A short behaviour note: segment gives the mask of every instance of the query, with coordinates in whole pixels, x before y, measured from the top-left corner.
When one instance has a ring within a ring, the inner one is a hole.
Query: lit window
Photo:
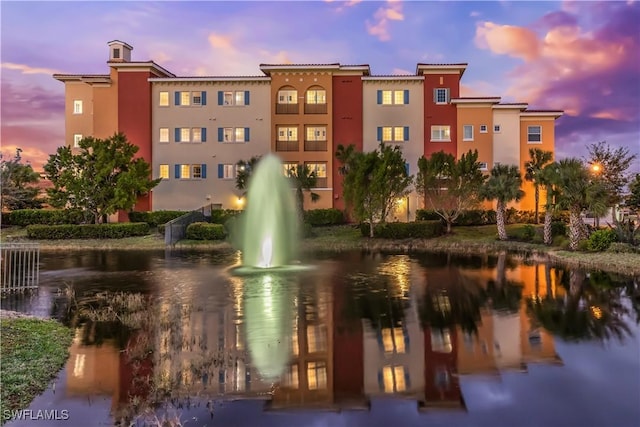
[[[188,106],[190,105],[191,97],[191,93],[189,92],[180,92],[180,105],[184,106]]]
[[[192,131],[192,142],[202,142],[202,137],[201,128],[193,128]]]
[[[474,137],[473,132],[473,125],[464,125],[463,128],[463,140],[466,141],[473,141]]]
[[[169,141],[169,128],[160,128],[159,131],[159,142],[166,143],[170,142]]]
[[[305,164],[308,169],[309,169],[310,173],[315,173],[316,178],[326,178],[327,176],[327,167],[326,163],[307,163]]]
[[[284,163],[283,164],[283,172],[286,177],[295,176],[297,173],[297,168],[298,164],[296,163],[286,162]]]
[[[225,179],[235,179],[236,177],[236,168],[234,164],[224,164],[223,167],[223,174],[222,178]]]
[[[433,352],[447,353],[451,353],[452,349],[452,345],[450,331],[447,329],[437,329],[431,328],[431,346]]]
[[[322,126],[323,127],[313,127],[311,126],[306,128],[306,140],[309,141],[325,141],[327,140],[326,135],[326,127]]]
[[[388,365],[383,367],[382,377],[383,381],[383,390],[387,393],[401,392],[406,390],[405,374],[405,370],[403,366],[392,366]]]
[[[278,130],[278,141],[297,141],[298,139],[298,128],[296,127],[279,127]]]
[[[387,105],[400,105],[408,103],[408,90],[378,90],[378,104]]]
[[[249,104],[249,91],[218,91],[218,104],[225,106],[241,106]]]
[[[243,91],[236,91],[235,94],[235,105],[245,105],[245,92]]]
[[[384,90],[386,91],[382,91],[382,104],[384,105],[388,105],[392,104],[392,91]]]
[[[322,390],[326,389],[327,375],[326,366],[325,362],[307,362],[307,368],[308,386],[309,390]]]
[[[494,133],[500,133],[501,131],[501,126],[499,125],[494,125]]]
[[[404,141],[404,127],[394,127],[393,130],[393,140],[396,141]]]
[[[450,136],[450,126],[434,125],[436,126],[431,126],[431,141],[451,141]]]
[[[298,102],[297,91],[295,90],[282,90],[278,91],[278,103],[281,104],[297,104]]]
[[[76,148],[80,147],[80,142],[83,138],[83,135],[81,134],[74,134],[73,140],[74,144],[75,149]]]
[[[83,112],[83,101],[81,100],[74,100],[74,114],[82,114]]]
[[[409,128],[407,127],[398,126],[394,127],[389,126],[378,128],[378,139],[384,142],[400,142],[407,141],[408,139]]]
[[[308,90],[306,94],[306,103],[309,104],[326,104],[326,91],[324,90]]]
[[[385,328],[381,330],[383,347],[385,352],[405,353],[405,345],[403,329],[401,328]]]
[[[487,125],[480,125],[480,133],[486,133],[488,132],[488,128]]]
[[[527,142],[530,143],[540,143],[542,142],[541,137],[541,126],[528,126],[527,129]]]
[[[397,90],[393,91],[394,100],[394,104],[404,104],[405,102],[405,91],[403,90]]]
[[[169,179],[169,165],[167,164],[162,164],[160,165],[159,166],[159,178],[164,179]]]
[[[310,353],[322,351],[326,351],[326,327],[323,325],[311,325],[307,327],[307,338],[308,352]]]
[[[449,101],[449,88],[437,88],[435,89],[434,90],[434,102],[437,104],[447,104]]]
[[[235,132],[234,130],[235,136],[235,141],[238,142],[244,142],[246,141],[245,136],[245,128],[235,128]]]
[[[191,133],[189,128],[181,128],[180,133],[180,142],[190,142],[190,133]]]
[[[159,92],[159,106],[169,106],[169,92],[165,91],[161,91],[163,92]]]
[[[220,128],[219,133],[219,142],[231,143],[238,142],[248,142],[249,128],[233,128]]]
[[[183,179],[190,179],[191,175],[191,169],[190,165],[181,165],[180,168],[180,177]]]

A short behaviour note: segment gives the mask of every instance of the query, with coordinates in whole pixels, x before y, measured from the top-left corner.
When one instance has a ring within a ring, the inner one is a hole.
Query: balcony
[[[299,141],[295,140],[296,141],[276,141],[276,151],[284,152],[285,151],[299,151]]]
[[[316,180],[315,188],[327,188],[327,178],[325,177],[317,177]]]
[[[285,104],[276,103],[276,114],[298,114],[299,112],[299,104],[295,103]]]
[[[304,113],[307,114],[326,114],[328,109],[327,108],[327,104],[309,104],[305,103],[304,108]]]
[[[304,151],[322,151],[326,152],[327,150],[327,142],[326,140],[322,141],[306,140],[304,142]]]

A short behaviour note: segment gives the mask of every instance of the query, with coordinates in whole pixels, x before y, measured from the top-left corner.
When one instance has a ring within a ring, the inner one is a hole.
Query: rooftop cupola
[[[132,46],[124,42],[117,40],[112,41],[108,42],[109,50],[109,62],[131,62],[131,51],[134,50]]]

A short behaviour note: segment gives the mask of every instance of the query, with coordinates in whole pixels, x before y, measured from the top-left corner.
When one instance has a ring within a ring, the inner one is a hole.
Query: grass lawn
[[[64,364],[68,356],[68,350],[73,337],[73,330],[63,326],[57,321],[26,318],[16,318],[6,319],[2,318],[0,325],[1,334],[0,349],[0,412],[1,416],[0,423],[6,422],[5,411],[26,408],[35,396],[43,392]]]

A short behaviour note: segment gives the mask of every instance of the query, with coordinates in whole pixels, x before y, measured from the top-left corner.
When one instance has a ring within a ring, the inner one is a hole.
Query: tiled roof
[[[108,78],[111,76],[107,74],[53,74],[53,78],[60,77],[68,77],[97,78]]]

